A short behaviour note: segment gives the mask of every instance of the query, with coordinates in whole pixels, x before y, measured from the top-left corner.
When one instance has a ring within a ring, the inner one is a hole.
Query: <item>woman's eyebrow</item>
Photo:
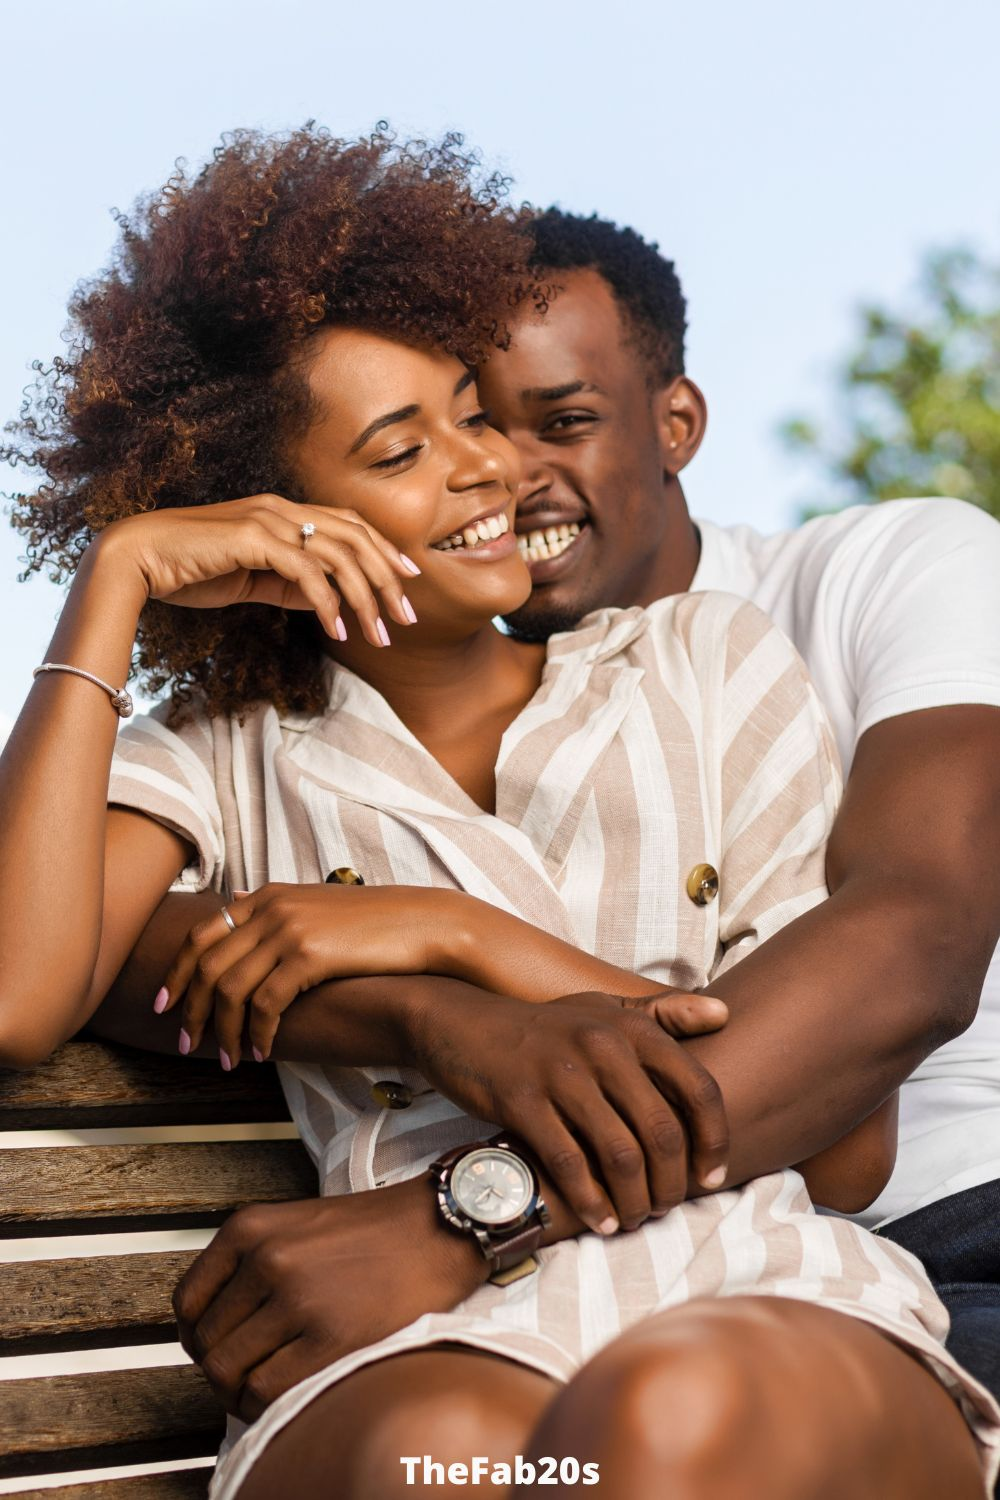
[[[357,453],[370,439],[374,434],[386,427],[405,420],[419,413],[421,409],[418,404],[412,404],[379,417],[367,426],[353,444],[348,452],[348,457]]]

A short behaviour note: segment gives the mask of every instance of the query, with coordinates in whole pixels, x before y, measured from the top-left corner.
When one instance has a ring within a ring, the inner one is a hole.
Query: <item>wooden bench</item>
[[[0,1146],[0,1239],[212,1227],[243,1203],[311,1197],[317,1189],[314,1169],[298,1139],[264,1139],[53,1144],[40,1135],[38,1145]],[[206,1495],[209,1471],[203,1468],[41,1489],[32,1486],[30,1476],[213,1454],[224,1432],[224,1415],[196,1366],[182,1365],[0,1380],[0,1478],[25,1477],[20,1500],[183,1500]],[[0,1131],[82,1131],[110,1127],[181,1126],[195,1136],[199,1126],[288,1123],[288,1113],[273,1067],[243,1066],[228,1076],[214,1064],[144,1054],[94,1041],[74,1040],[43,1066],[25,1073],[0,1072]],[[0,1357],[175,1341],[170,1298],[176,1282],[197,1251],[162,1251],[0,1262]]]

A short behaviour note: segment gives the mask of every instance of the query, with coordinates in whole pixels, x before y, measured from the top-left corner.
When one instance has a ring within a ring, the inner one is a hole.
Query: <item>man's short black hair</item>
[[[658,243],[645,241],[635,230],[599,218],[596,214],[580,217],[553,207],[536,214],[529,224],[536,246],[535,264],[543,274],[563,269],[594,269],[608,283],[650,368],[652,383],[665,384],[684,372],[684,339],[686,327],[686,304],[674,264],[660,255]]]

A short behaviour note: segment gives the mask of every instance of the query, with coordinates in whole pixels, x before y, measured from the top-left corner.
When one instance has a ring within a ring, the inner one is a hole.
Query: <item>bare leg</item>
[[[647,1320],[601,1352],[549,1404],[526,1451],[530,1458],[570,1456],[600,1463],[600,1500],[818,1500],[941,1500],[982,1500],[983,1482],[971,1434],[948,1394],[916,1360],[868,1325],[830,1310],[786,1299],[735,1298],[691,1303]],[[535,1496],[534,1488],[515,1488],[515,1496]],[[547,1492],[570,1494],[569,1485]]]
[[[469,1485],[422,1484],[423,1454],[444,1465],[445,1477],[450,1462],[469,1463],[474,1455],[488,1456],[492,1462],[512,1462],[516,1454],[523,1453],[539,1418],[559,1388],[550,1379],[510,1361],[452,1345],[396,1356],[365,1367],[319,1396],[269,1444],[240,1491],[239,1500],[275,1500],[276,1496],[295,1496],[295,1500],[414,1500],[427,1496],[440,1500],[469,1493]],[[415,1483],[408,1486],[401,1456],[419,1456]],[[487,1492],[501,1500],[508,1490],[487,1483]]]

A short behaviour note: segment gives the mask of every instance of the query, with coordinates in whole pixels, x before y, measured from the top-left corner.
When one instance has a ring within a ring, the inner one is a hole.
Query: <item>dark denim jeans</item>
[[[918,1256],[951,1316],[951,1329],[946,1345],[955,1358],[1000,1400],[1000,1181],[992,1181],[943,1199],[883,1226],[877,1233]],[[994,1493],[1000,1498],[1000,1483]]]

